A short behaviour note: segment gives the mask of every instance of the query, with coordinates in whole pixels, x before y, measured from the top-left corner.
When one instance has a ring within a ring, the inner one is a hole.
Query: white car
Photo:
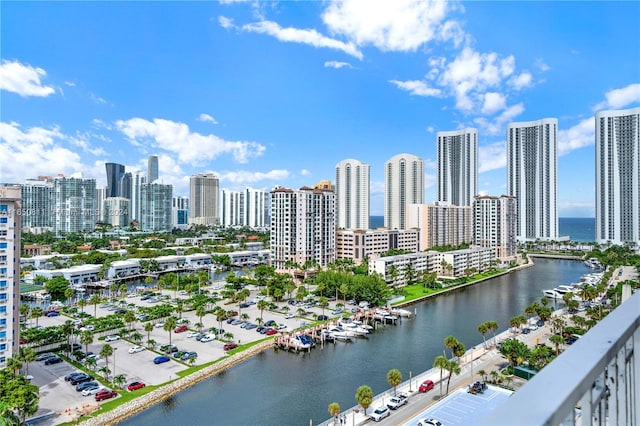
[[[288,313],[283,317],[286,319],[291,319],[295,317],[293,314],[289,313]]]
[[[155,324],[156,329],[157,328],[161,328],[164,327],[164,322],[159,322]]]
[[[81,392],[83,396],[87,396],[94,395],[103,390],[108,389],[104,386],[99,386],[97,387],[86,389]]]
[[[207,334],[199,341],[204,342],[209,342],[215,340],[216,336],[213,334]]]
[[[137,353],[146,350],[145,347],[141,346],[134,346],[136,347],[132,347],[127,351],[131,354]]]
[[[92,325],[88,325],[78,329],[81,331],[94,331],[95,329],[96,328]]]
[[[118,335],[109,335],[105,337],[105,342],[109,342],[116,341],[120,339]]]
[[[390,415],[390,411],[387,407],[383,406],[378,406],[380,407],[376,408],[370,416],[371,420],[378,422],[387,417]]]
[[[199,332],[195,331],[191,331],[187,333],[187,338],[190,338],[195,337],[199,334],[200,334]]]
[[[439,421],[435,419],[429,418],[423,418],[418,421],[418,426],[443,426],[443,424]]]
[[[284,323],[280,323],[277,325],[277,329],[279,330],[283,330],[287,329],[287,325],[283,324]]]

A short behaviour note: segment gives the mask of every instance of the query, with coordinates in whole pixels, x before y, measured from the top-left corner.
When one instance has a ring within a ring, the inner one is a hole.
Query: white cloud
[[[623,108],[631,104],[640,102],[640,83],[634,83],[622,88],[611,90],[605,94],[606,101],[599,103],[593,110],[601,110],[606,108],[615,109]]]
[[[371,195],[378,194],[384,194],[384,181],[371,181],[370,184],[370,193]]]
[[[532,75],[528,72],[525,71],[516,76],[512,76],[514,77],[509,80],[510,85],[516,89],[516,90],[520,90],[524,88],[529,87],[532,83]]]
[[[0,66],[0,90],[4,90],[18,94],[23,97],[30,96],[46,97],[56,92],[53,87],[45,86],[41,83],[41,79],[47,76],[45,69],[33,67],[29,65],[25,65],[17,61],[13,61],[3,60]]]
[[[231,171],[219,173],[218,175],[222,183],[229,183],[237,185],[252,184],[266,180],[277,181],[287,179],[291,175],[289,171],[280,169],[277,169],[266,172],[238,171]]]
[[[332,33],[343,36],[360,46],[367,45],[372,45],[383,51],[414,51],[429,41],[439,38],[446,39],[459,37],[459,29],[453,24],[447,24],[445,16],[456,7],[454,2],[414,0],[396,0],[392,1],[378,0],[363,1],[359,0],[332,0],[322,15],[322,19]]]
[[[347,62],[333,61],[327,61],[324,63],[324,67],[328,67],[338,69],[345,67],[349,68],[353,68],[351,64]]]
[[[565,155],[572,151],[586,146],[593,145],[595,140],[595,126],[594,117],[588,117],[567,130],[558,130],[558,155],[560,156]]]
[[[201,113],[197,119],[199,121],[205,122],[209,122],[213,124],[218,124],[217,120],[213,117],[210,115],[205,113]]]
[[[433,126],[429,126],[426,128],[427,132],[432,133],[433,133],[435,129],[434,128]]]
[[[494,92],[489,92],[484,94],[484,101],[481,112],[486,115],[490,115],[496,112],[505,108],[506,104],[506,98],[502,94]]]
[[[233,19],[225,17],[226,16],[219,16],[218,19],[218,21],[221,27],[225,29],[233,28],[235,27],[233,21]]]
[[[395,85],[399,88],[403,90],[407,91],[412,95],[431,97],[437,97],[441,96],[442,92],[440,89],[429,87],[427,83],[417,80],[410,81],[406,81],[390,80],[389,82]]]
[[[64,84],[70,87],[74,87],[77,85],[73,82],[69,81],[65,81]]]
[[[550,70],[550,67],[546,64],[542,58],[538,58],[534,63],[537,69],[542,72],[546,72],[546,71]]]
[[[90,93],[90,96],[93,101],[98,104],[105,104],[108,102],[103,98],[101,97],[94,94],[95,93]]]
[[[299,29],[290,27],[286,28],[282,28],[278,23],[264,20],[256,23],[248,24],[242,26],[242,30],[252,32],[270,35],[281,41],[307,44],[315,47],[328,48],[338,50],[362,60],[363,55],[353,43],[347,43],[324,36],[314,29]]]
[[[497,142],[492,144],[479,147],[478,158],[479,165],[478,168],[479,173],[481,173],[500,168],[506,167],[506,152],[505,141]]]
[[[187,124],[158,118],[151,121],[140,118],[133,118],[128,120],[120,120],[115,123],[117,129],[127,136],[134,145],[138,145],[145,141],[150,142],[152,147],[157,147],[176,154],[180,162],[196,165],[201,165],[204,161],[212,160],[224,154],[231,154],[236,162],[245,163],[250,159],[262,155],[265,150],[264,146],[255,142],[241,141],[228,141],[212,134],[206,135],[190,131]]]
[[[311,174],[311,172],[310,171],[306,169],[302,169],[300,172],[301,175],[304,176],[310,176]]]
[[[525,110],[523,103],[518,103],[507,108],[498,116],[491,120],[484,117],[480,117],[473,120],[478,125],[483,132],[493,135],[505,131],[504,125],[511,121]]]

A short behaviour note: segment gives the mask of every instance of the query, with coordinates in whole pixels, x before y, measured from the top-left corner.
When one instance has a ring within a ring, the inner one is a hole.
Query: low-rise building
[[[404,230],[381,228],[373,230],[355,229],[338,229],[336,232],[336,259],[351,259],[356,264],[361,264],[365,257],[372,257],[386,252],[392,249],[407,250],[405,251],[415,252],[419,251],[420,229],[414,228]]]

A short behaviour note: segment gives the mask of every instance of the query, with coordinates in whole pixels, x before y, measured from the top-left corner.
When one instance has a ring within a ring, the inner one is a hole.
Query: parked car
[[[258,327],[257,324],[251,323],[249,323],[243,328],[248,329],[254,329]]]
[[[154,325],[156,328],[160,328],[164,327],[164,322],[159,322]]]
[[[188,331],[188,326],[186,325],[181,325],[177,327],[174,330],[175,333],[179,333]]]
[[[137,353],[146,350],[146,348],[142,346],[136,346],[132,347],[127,351],[131,354]]]
[[[378,422],[387,417],[390,415],[390,411],[387,407],[383,406],[380,406],[374,410],[370,416],[371,420]]]
[[[86,389],[92,389],[97,387],[101,385],[97,382],[93,381],[85,381],[87,382],[83,382],[76,385],[76,391],[80,392]]]
[[[62,358],[61,358],[56,355],[52,356],[54,357],[50,357],[45,360],[44,364],[46,365],[50,365],[60,363],[63,361]]]
[[[256,328],[256,332],[263,334],[265,333],[268,328],[269,327],[260,326]]]
[[[272,328],[268,328],[265,332],[264,334],[267,335],[274,335],[278,333],[277,330],[276,330]]]
[[[434,388],[434,382],[431,380],[426,380],[421,384],[419,388],[419,392],[426,392]]]
[[[267,320],[263,325],[267,327],[272,327],[277,325],[276,321],[272,320]]]
[[[487,385],[483,382],[477,381],[471,385],[469,386],[468,393],[474,394],[478,394],[478,393],[482,394],[487,389]]]
[[[80,371],[76,371],[68,374],[64,376],[64,380],[67,381],[71,381],[74,377],[78,377],[87,374],[85,373]]]
[[[397,409],[404,405],[408,403],[408,395],[404,393],[398,393],[397,395],[390,398],[388,404],[387,402],[387,407],[393,410]]]
[[[443,424],[439,421],[435,419],[429,418],[423,418],[418,421],[418,426],[443,426]]]
[[[209,342],[215,340],[215,338],[216,336],[212,334],[208,334],[206,335],[200,339],[200,342]]]
[[[195,340],[200,341],[207,335],[203,333],[198,333],[195,338]]]
[[[54,353],[48,352],[44,353],[42,353],[37,355],[35,360],[38,361],[44,361],[49,358],[53,357],[57,357],[58,356]]]
[[[95,326],[94,326],[90,324],[90,325],[85,326],[79,329],[81,331],[95,331]]]
[[[326,315],[320,314],[322,315],[318,315],[317,319],[320,321],[328,320],[330,318]]]
[[[94,395],[102,391],[107,390],[107,388],[101,385],[99,385],[96,387],[85,389],[80,393],[84,396],[89,396]]]
[[[75,351],[81,350],[83,346],[77,343],[73,343],[71,347],[72,352]]]
[[[543,319],[542,321],[541,319],[537,321],[536,324],[539,328],[540,327],[544,326],[545,323]]]
[[[522,333],[524,334],[528,334],[531,333],[531,329],[527,327],[526,327],[522,329]]]
[[[226,351],[234,349],[238,347],[238,345],[234,343],[228,343],[224,345],[224,350]]]
[[[294,314],[290,313],[288,313],[283,317],[286,319],[291,319],[295,317]]]
[[[186,352],[179,358],[183,361],[187,361],[193,358],[197,358],[197,353],[195,352],[189,351],[191,352]]]
[[[101,401],[103,400],[112,398],[118,395],[117,391],[109,390],[108,389],[103,391],[99,392],[95,395],[95,400],[97,401]]]
[[[135,381],[131,383],[130,383],[127,388],[130,391],[137,390],[145,387],[146,386],[145,383],[139,381]]]
[[[170,354],[176,352],[178,352],[178,350],[177,346],[173,345],[164,345],[160,346],[160,351],[166,354]]]
[[[59,312],[55,311],[52,311],[48,313],[47,312],[46,317],[53,317],[60,316]]]
[[[154,364],[159,364],[170,361],[170,358],[167,356],[158,356],[153,359]]]
[[[198,336],[199,333],[195,331],[191,331],[187,334],[187,338],[190,338]]]
[[[285,324],[281,323],[279,323],[277,327],[278,330],[283,330],[287,328],[287,326]]]
[[[90,375],[85,373],[80,374],[73,377],[69,380],[72,385],[77,385],[81,383],[88,382],[94,380],[94,377]]]
[[[118,335],[109,335],[105,337],[105,342],[109,342],[116,341],[120,339]]]

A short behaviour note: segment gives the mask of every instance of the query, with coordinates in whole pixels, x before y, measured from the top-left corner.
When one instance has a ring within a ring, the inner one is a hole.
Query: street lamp
[[[116,352],[118,348],[114,346],[113,351],[113,371],[112,382],[112,386],[115,387],[116,369]]]

